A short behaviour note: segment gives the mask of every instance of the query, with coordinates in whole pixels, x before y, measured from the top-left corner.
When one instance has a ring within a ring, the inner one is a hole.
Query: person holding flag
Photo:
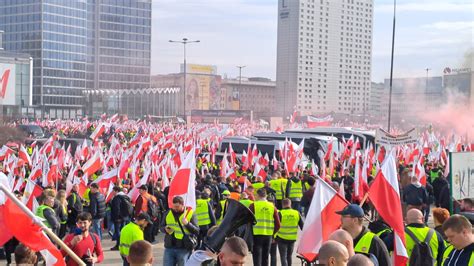
[[[165,249],[163,259],[163,265],[168,266],[183,265],[189,257],[193,249],[187,246],[186,245],[184,236],[192,234],[196,236],[199,234],[199,227],[197,218],[192,209],[185,209],[184,200],[181,196],[175,196],[172,201],[171,209],[166,212],[161,225],[161,231],[166,232],[164,240],[164,245]]]

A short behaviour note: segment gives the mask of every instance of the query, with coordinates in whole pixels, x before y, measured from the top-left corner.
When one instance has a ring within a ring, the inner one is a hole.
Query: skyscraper
[[[370,91],[373,9],[373,0],[279,0],[278,9],[277,68],[277,115],[287,117],[292,113],[295,107],[302,115],[335,113],[361,115],[367,111]]]
[[[151,29],[151,0],[40,0],[3,0],[0,9],[0,30],[4,31],[4,50],[28,53],[33,57],[33,105],[39,106],[52,117],[73,117],[83,114],[84,100],[83,90],[87,88],[92,89],[111,89],[140,88],[149,87],[150,71]]]

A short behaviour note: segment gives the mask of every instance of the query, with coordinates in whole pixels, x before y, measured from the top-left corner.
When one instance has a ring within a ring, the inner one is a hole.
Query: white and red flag
[[[97,183],[100,188],[103,189],[108,189],[110,185],[110,184],[114,184],[117,182],[118,174],[118,168],[115,168],[103,174],[91,183]]]
[[[307,116],[307,120],[306,123],[308,128],[312,128],[319,127],[330,126],[332,123],[333,119],[329,114],[328,116],[321,118],[319,118],[311,116]]]
[[[394,152],[389,152],[386,157],[369,190],[369,197],[375,208],[383,219],[394,231],[394,265],[405,265],[408,259],[406,247],[404,226],[403,219],[397,174],[397,170]]]
[[[340,211],[349,203],[329,185],[321,179],[317,178],[316,181],[314,193],[301,235],[298,248],[298,254],[302,255],[307,259],[312,261],[317,255],[322,243],[328,239],[329,235],[340,227],[341,223],[340,215],[336,214],[336,211]]]
[[[22,144],[20,147],[20,149],[18,155],[20,159],[24,160],[26,164],[27,163],[30,167],[32,163],[32,162],[30,157],[25,148]]]
[[[100,169],[102,168],[103,164],[101,160],[101,155],[100,157],[101,152],[99,151],[97,151],[82,167],[83,173],[89,177],[91,176]]]
[[[265,182],[267,177],[267,173],[263,167],[258,163],[256,163],[255,166],[253,174],[253,176],[257,177],[261,177],[263,182]]]
[[[196,159],[194,149],[187,154],[187,155],[174,177],[171,181],[169,188],[168,203],[171,207],[174,196],[180,196],[184,199],[184,203],[185,207],[196,208],[195,186],[196,170]]]
[[[47,265],[61,266],[66,265],[61,253],[57,248],[42,231],[41,227],[33,221],[31,217],[32,213],[29,215],[23,210],[10,198],[0,190],[0,229],[2,233],[0,236],[0,246],[3,246],[10,238],[14,237],[23,244],[36,252],[40,252],[43,256]],[[5,181],[4,177],[0,177],[0,186],[8,189],[5,185]]]
[[[90,138],[94,141],[98,138],[100,138],[103,134],[104,133],[106,128],[104,123],[100,123],[95,130],[91,133]]]

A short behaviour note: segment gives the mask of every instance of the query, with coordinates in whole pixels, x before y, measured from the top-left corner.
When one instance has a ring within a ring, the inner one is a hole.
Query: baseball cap
[[[146,213],[143,212],[139,214],[136,219],[137,221],[140,220],[145,220],[149,223],[151,223],[149,224],[153,223],[150,217],[147,213]]]
[[[348,204],[344,209],[340,211],[336,211],[337,214],[342,215],[349,215],[353,217],[364,217],[364,212],[362,208],[359,205],[355,204]]]
[[[224,190],[222,193],[222,195],[230,195],[230,194],[229,190]]]

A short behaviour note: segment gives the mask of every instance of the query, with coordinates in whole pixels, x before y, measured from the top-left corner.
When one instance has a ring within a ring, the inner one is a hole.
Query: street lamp
[[[242,73],[242,68],[243,68],[247,67],[243,65],[241,66],[237,66],[235,67],[239,68],[239,88],[238,90],[240,94],[241,89]],[[240,108],[240,98],[239,100],[239,110]]]
[[[198,43],[201,41],[199,40],[190,41],[186,38],[183,38],[182,41],[179,41],[169,40],[170,43],[178,43],[183,44],[184,52],[184,77],[183,96],[184,94],[183,101],[183,106],[184,112],[183,110],[183,115],[186,121],[186,44],[191,43]]]
[[[390,132],[391,120],[391,113],[392,97],[392,93],[393,75],[393,71],[394,51],[395,34],[396,16],[396,0],[394,0],[394,8],[393,21],[392,38],[391,57],[391,64],[390,75],[389,94],[389,100],[388,119],[388,132]]]

